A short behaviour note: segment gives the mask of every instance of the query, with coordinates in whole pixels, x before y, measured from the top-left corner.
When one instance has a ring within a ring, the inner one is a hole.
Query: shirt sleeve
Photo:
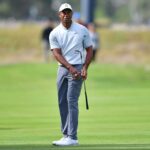
[[[60,48],[60,46],[58,42],[56,34],[53,32],[51,32],[49,38],[50,46],[51,50],[52,50],[56,48]]]
[[[84,35],[83,39],[84,37],[83,42],[84,48],[88,48],[88,47],[92,46],[92,41],[88,30],[85,28]]]

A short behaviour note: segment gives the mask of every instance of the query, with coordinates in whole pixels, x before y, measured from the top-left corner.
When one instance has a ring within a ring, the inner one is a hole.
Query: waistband
[[[84,64],[70,64],[75,67],[75,66],[79,66]],[[58,66],[62,67],[66,67],[64,65],[61,64]]]

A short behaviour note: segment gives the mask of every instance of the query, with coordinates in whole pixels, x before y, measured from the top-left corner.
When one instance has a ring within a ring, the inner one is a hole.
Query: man
[[[42,33],[42,38],[41,36],[42,40],[42,45],[44,52],[45,63],[46,62],[50,61],[49,60],[49,35],[50,33],[53,29],[52,21],[49,19],[47,25],[43,30]]]
[[[88,24],[87,28],[88,28],[92,42],[93,52],[93,59],[91,60],[95,61],[96,60],[96,56],[99,49],[99,40],[100,42],[99,37],[96,31],[95,26],[93,23],[89,23],[91,24]]]
[[[87,77],[87,70],[92,58],[92,43],[89,34],[88,30],[83,26],[79,24],[72,21],[72,14],[73,14],[71,5],[65,3],[60,6],[59,11],[59,17],[61,22],[50,34],[50,45],[54,56],[59,63],[58,75],[57,80],[58,96],[58,100],[61,119],[61,129],[63,136],[64,137],[57,141],[53,141],[54,146],[55,145],[63,146],[74,145],[78,145],[77,133],[78,123],[78,100],[80,93],[82,84],[82,80],[85,80]],[[84,52],[86,48],[86,57],[84,57],[83,58]]]

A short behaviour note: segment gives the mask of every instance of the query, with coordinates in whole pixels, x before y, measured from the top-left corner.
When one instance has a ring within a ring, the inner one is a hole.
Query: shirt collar
[[[72,20],[72,23],[70,27],[71,28],[66,29],[63,25],[64,24],[60,23],[61,28],[65,30],[70,30],[72,27],[74,23]]]

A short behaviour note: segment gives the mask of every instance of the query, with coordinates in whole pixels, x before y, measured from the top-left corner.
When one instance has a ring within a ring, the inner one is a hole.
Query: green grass
[[[85,108],[84,92],[82,90],[79,102],[80,111],[79,120],[79,128],[78,133],[80,146],[76,147],[69,147],[64,149],[107,149],[150,149],[150,76],[150,72],[143,67],[127,65],[129,66],[106,64],[92,64],[89,70],[89,76],[87,82],[86,80],[90,108],[88,112]],[[51,145],[52,141],[60,138],[61,136],[59,124],[60,124],[57,100],[56,85],[55,83],[57,70],[57,64],[35,64],[14,64],[0,66],[0,149],[5,150],[35,150],[62,149],[64,148],[56,148]]]

